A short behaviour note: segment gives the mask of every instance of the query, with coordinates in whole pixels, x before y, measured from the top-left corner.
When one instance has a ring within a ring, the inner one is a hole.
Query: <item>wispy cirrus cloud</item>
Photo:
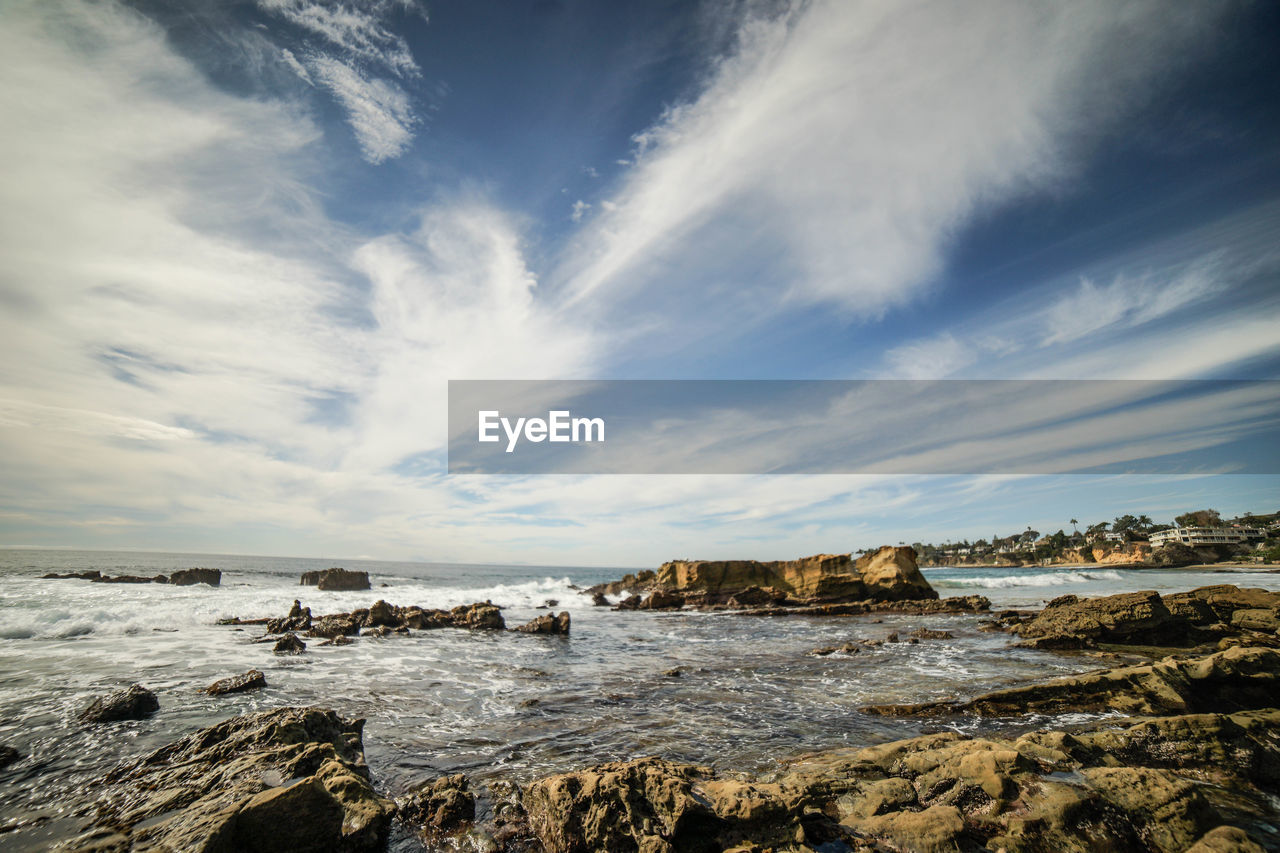
[[[325,87],[344,109],[365,160],[375,165],[400,156],[408,149],[422,120],[404,83],[421,76],[421,71],[405,38],[389,29],[389,21],[396,13],[417,12],[425,18],[425,13],[414,0],[379,0],[357,5],[335,0],[258,0],[259,8],[296,26],[305,36],[295,50],[280,46],[281,61],[308,83]]]
[[[373,2],[355,5],[343,2],[327,2],[323,0],[259,0],[260,7],[323,39],[349,57],[382,66],[399,77],[420,77],[420,69],[405,39],[387,28],[386,19],[393,11],[415,8],[416,4],[409,0],[405,2]]]
[[[366,77],[345,62],[323,56],[315,56],[310,59],[310,70],[317,80],[330,91],[348,113],[348,119],[365,159],[374,165],[399,156],[407,150],[414,136],[413,130],[420,121],[413,110],[410,98],[400,87],[388,81]]]

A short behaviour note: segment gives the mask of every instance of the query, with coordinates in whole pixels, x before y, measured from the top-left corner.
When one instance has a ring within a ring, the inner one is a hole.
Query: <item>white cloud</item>
[[[1198,260],[1188,268],[1158,273],[1146,271],[1135,279],[1122,274],[1116,275],[1109,285],[1099,285],[1089,278],[1081,277],[1078,290],[1060,299],[1044,313],[1045,331],[1044,346],[1070,341],[1113,327],[1130,328],[1147,323],[1220,293],[1231,283],[1224,273],[1220,253]]]
[[[356,4],[310,0],[259,0],[259,6],[326,40],[349,57],[380,64],[399,77],[419,76],[420,70],[405,39],[386,28],[385,19],[390,10],[412,4],[379,2]]]
[[[368,78],[346,63],[329,57],[315,56],[310,59],[311,70],[320,83],[331,91],[348,113],[348,119],[366,160],[374,165],[399,156],[407,150],[413,139],[413,129],[418,122],[407,93],[390,81]]]
[[[934,337],[917,340],[897,347],[886,353],[885,362],[891,377],[909,379],[929,379],[945,377],[975,363],[977,356],[972,346],[959,341],[948,331]]]
[[[668,300],[680,310],[701,310],[686,303],[711,287],[661,290],[662,271],[675,267],[713,282],[726,279],[755,290],[724,316],[729,325],[771,318],[780,300],[827,303],[859,316],[876,316],[919,295],[935,281],[954,235],[972,216],[1022,194],[1055,185],[1072,172],[1073,145],[1095,137],[1128,98],[1204,31],[1220,5],[1092,2],[1047,6],[1000,0],[963,4],[918,0],[883,5],[820,1],[791,5],[773,17],[752,17],[742,25],[737,51],[719,63],[699,97],[671,108],[658,124],[636,136],[636,164],[614,200],[617,210],[595,221],[559,274],[571,301],[602,291]]]
[[[315,85],[311,76],[304,66],[301,64],[292,51],[285,49],[280,49],[281,56],[286,65],[300,78],[310,85]]]
[[[572,205],[570,217],[573,222],[577,222],[581,221],[586,213],[591,209],[592,205],[580,199]]]

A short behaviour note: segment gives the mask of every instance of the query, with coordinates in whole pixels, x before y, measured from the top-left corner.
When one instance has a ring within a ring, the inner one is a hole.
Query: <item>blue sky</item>
[[[1201,507],[1274,512],[1280,490],[1272,476],[1100,477],[451,477],[444,473],[445,381],[466,378],[1279,378],[1280,330],[1280,9],[1269,3],[1084,2],[1045,8],[1018,2],[419,2],[415,0],[83,3],[9,1],[0,7],[0,348],[0,545],[178,549],[314,556],[647,565],[675,555],[778,557],[1014,529],[1143,512],[1159,517]]]

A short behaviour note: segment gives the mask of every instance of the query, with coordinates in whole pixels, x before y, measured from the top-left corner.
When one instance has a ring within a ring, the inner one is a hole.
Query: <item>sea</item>
[[[233,715],[291,705],[320,705],[366,721],[364,748],[377,788],[393,797],[438,774],[465,772],[478,790],[497,778],[519,781],[606,761],[657,755],[731,771],[764,772],[805,751],[878,743],[914,735],[939,721],[896,720],[859,713],[865,704],[954,698],[1106,665],[1092,654],[1014,649],[1009,635],[979,631],[980,615],[759,617],[719,612],[617,612],[592,605],[581,589],[622,576],[626,569],[596,567],[473,565],[188,554],[49,550],[0,550],[0,743],[16,747],[24,757],[0,772],[0,850],[43,851],[79,832],[98,779],[115,766]],[[570,611],[570,637],[442,629],[324,648],[312,640],[300,656],[275,656],[270,645],[252,643],[262,628],[217,625],[219,619],[284,616],[296,598],[318,615],[366,607],[378,600],[440,609],[487,599],[502,607],[509,627],[548,612]],[[1034,607],[1065,593],[1094,596],[1144,589],[1169,592],[1222,583],[1280,589],[1280,573],[1260,567],[1163,570],[1083,566],[1043,568],[937,568],[924,573],[941,595],[986,594],[996,609]],[[139,682],[157,694],[161,710],[146,720],[99,726],[82,726],[75,716],[92,698]],[[49,572],[155,575],[193,566],[222,569],[222,586],[132,585],[40,578]],[[366,592],[324,592],[298,583],[302,572],[336,566],[369,572],[374,587]],[[816,648],[910,632],[917,628],[947,629],[955,639],[888,643],[853,654],[809,655]],[[972,732],[1088,723],[1093,717],[1068,716],[949,722]],[[268,687],[251,693],[212,698],[200,691],[211,682],[252,669],[264,671]],[[421,841],[401,833],[392,850],[424,849]]]

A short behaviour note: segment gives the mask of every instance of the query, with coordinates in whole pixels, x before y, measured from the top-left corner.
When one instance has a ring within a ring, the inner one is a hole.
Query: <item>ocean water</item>
[[[479,566],[172,554],[0,550],[0,740],[27,756],[0,773],[0,849],[42,850],[78,831],[91,782],[115,765],[231,715],[289,705],[320,705],[366,719],[366,753],[378,787],[393,795],[440,773],[467,772],[477,788],[498,777],[520,781],[593,763],[657,754],[731,770],[764,771],[798,752],[873,743],[917,734],[923,723],[863,715],[860,705],[964,696],[1018,682],[1096,668],[1100,660],[1087,654],[1015,650],[1008,635],[979,632],[975,615],[758,618],[726,613],[619,613],[595,607],[575,589],[618,577],[623,570],[575,567]],[[262,628],[217,626],[219,618],[282,616],[297,597],[317,615],[367,606],[381,597],[395,604],[442,608],[487,599],[503,607],[508,627],[524,623],[553,600],[574,619],[569,638],[443,629],[320,649],[315,642],[300,656],[275,656],[268,645],[251,643]],[[932,569],[925,573],[942,595],[985,594],[996,608],[1034,606],[1060,594],[1099,595],[1146,588],[1170,591],[1223,582],[1280,589],[1280,574],[1254,570],[1166,571],[1070,567],[1049,569]],[[92,697],[139,682],[156,692],[162,709],[148,720],[96,727],[80,726],[74,716]],[[75,580],[41,580],[41,573],[97,569],[107,574],[158,574],[195,566],[222,568],[222,586],[111,585]],[[811,649],[921,627],[951,630],[956,639],[882,645],[853,655],[809,656]],[[375,588],[361,592],[323,592],[298,585],[300,573],[333,565],[369,571]],[[269,687],[243,696],[209,697],[198,691],[215,680],[254,668],[264,671]],[[996,728],[1055,722],[1041,721],[956,721],[957,726]],[[415,850],[415,840],[401,838],[396,850]]]

